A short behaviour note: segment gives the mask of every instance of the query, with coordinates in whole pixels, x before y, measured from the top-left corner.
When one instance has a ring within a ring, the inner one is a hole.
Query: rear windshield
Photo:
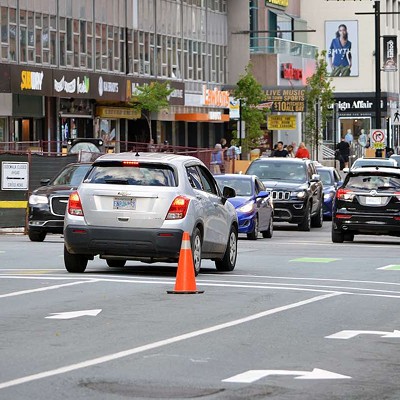
[[[49,185],[62,185],[77,186],[81,183],[87,172],[91,166],[90,164],[86,165],[76,165],[70,166],[63,170]]]
[[[354,190],[392,190],[396,191],[400,190],[400,178],[398,175],[382,174],[377,173],[375,174],[367,173],[369,174],[358,174],[360,175],[349,176],[347,181],[345,185],[346,188]]]
[[[293,182],[304,182],[307,180],[306,175],[306,168],[305,164],[301,163],[283,162],[264,162],[266,163],[258,162],[253,162],[250,166],[246,174],[251,175],[255,175],[263,181],[268,180],[275,180]]]
[[[150,164],[124,165],[119,162],[117,163],[104,163],[95,165],[85,180],[85,183],[105,184],[120,184],[140,186],[177,186],[177,181],[175,178],[174,170],[169,166],[161,164]]]

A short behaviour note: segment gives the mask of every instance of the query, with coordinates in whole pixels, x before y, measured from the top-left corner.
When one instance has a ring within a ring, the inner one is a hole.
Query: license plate
[[[381,205],[381,198],[379,197],[366,197],[366,205]]]
[[[137,209],[136,208],[136,198],[114,198],[113,203],[113,209],[133,210]]]

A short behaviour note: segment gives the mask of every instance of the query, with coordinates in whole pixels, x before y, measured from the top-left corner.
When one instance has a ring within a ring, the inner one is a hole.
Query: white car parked
[[[235,209],[227,199],[235,196],[235,190],[224,186],[222,194],[211,173],[201,161],[194,157],[163,153],[131,153],[106,154],[96,160],[78,189],[70,195],[64,223],[64,261],[66,269],[70,272],[84,272],[88,262],[98,255],[111,267],[123,267],[127,260],[138,260],[150,263],[161,261],[166,262],[178,262],[183,232],[190,232],[195,274],[200,271],[202,259],[213,259],[218,271],[232,271],[236,265],[237,249],[238,223]]]

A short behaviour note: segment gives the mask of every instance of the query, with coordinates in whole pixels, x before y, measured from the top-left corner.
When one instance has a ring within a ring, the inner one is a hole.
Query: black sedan
[[[28,205],[28,235],[31,241],[42,242],[46,237],[47,233],[63,233],[64,216],[70,193],[76,189],[82,181],[91,165],[90,163],[72,163],[63,168],[52,180],[48,179],[41,179],[42,186],[34,190],[29,198]]]
[[[365,167],[352,170],[347,175],[343,184],[337,191],[333,207],[332,228],[332,241],[336,243],[341,243],[344,241],[354,241],[354,235],[364,234],[373,235],[383,235],[400,236],[400,170],[397,168],[379,167]]]

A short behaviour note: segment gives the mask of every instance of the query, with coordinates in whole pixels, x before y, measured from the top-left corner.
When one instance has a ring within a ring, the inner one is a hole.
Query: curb
[[[25,228],[23,227],[14,227],[12,228],[0,228],[0,235],[5,234],[24,234]]]

